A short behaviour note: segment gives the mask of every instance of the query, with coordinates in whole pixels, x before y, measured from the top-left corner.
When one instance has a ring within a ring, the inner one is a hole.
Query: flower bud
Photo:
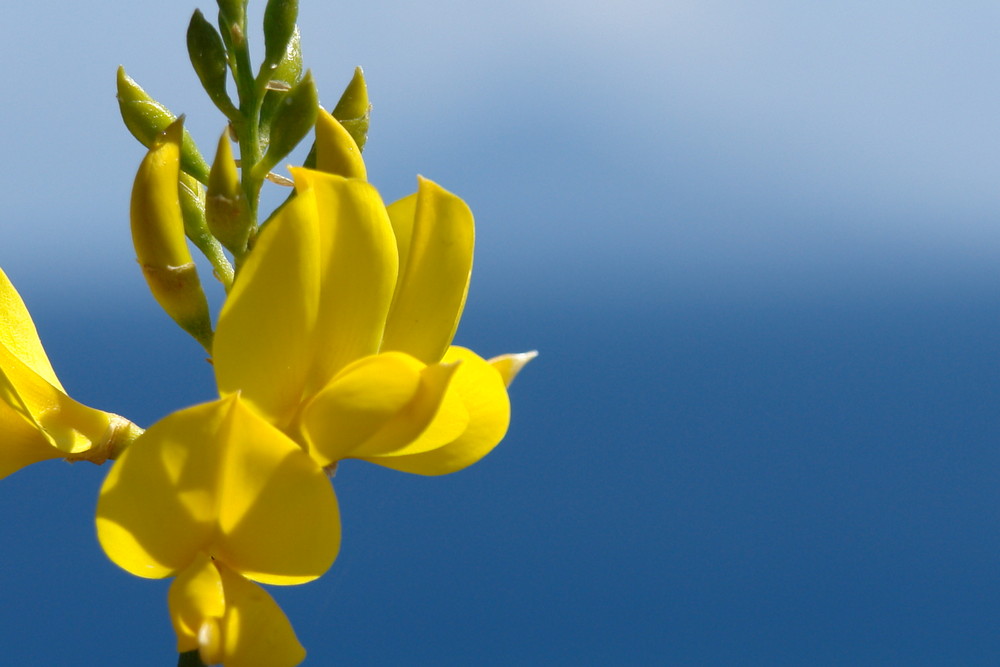
[[[330,114],[323,109],[319,109],[315,127],[316,131],[316,170],[351,178],[367,179],[366,167],[361,156],[361,152],[348,130]]]
[[[138,260],[151,292],[163,309],[184,329],[210,350],[212,333],[207,301],[201,287],[196,268],[186,242],[183,217],[179,194],[179,184],[183,119],[177,119],[154,142],[139,168],[132,191],[130,211],[132,237]]]
[[[120,66],[117,72],[117,97],[123,121],[131,133],[147,148],[151,148],[159,135],[172,123],[176,120],[176,116],[146,93],[137,83],[126,74],[124,68]],[[183,132],[180,153],[180,167],[203,183],[208,179],[209,168],[186,129]]]
[[[187,32],[187,48],[192,65],[204,88],[217,107],[231,120],[239,117],[239,112],[233,104],[226,90],[228,64],[226,51],[221,37],[215,28],[206,20],[201,11],[196,9],[189,24]]]
[[[261,161],[253,167],[253,178],[262,180],[273,167],[282,159],[287,156],[315,125],[319,105],[317,92],[311,73],[307,71],[303,79],[285,95],[275,114],[271,129],[268,147]]]
[[[260,76],[268,79],[263,84],[266,88],[260,111],[260,134],[263,141],[267,141],[273,119],[282,99],[286,96],[289,90],[301,80],[303,70],[299,31],[296,27],[291,38],[288,43],[286,51],[281,60],[268,72],[262,69]]]
[[[245,17],[245,11],[247,0],[217,0],[220,14],[220,23],[227,22],[242,24]]]
[[[241,185],[227,130],[220,139],[216,155],[210,172],[205,209],[205,215],[209,230],[219,241],[237,257],[245,253],[252,222],[246,197]]]
[[[260,70],[260,75],[270,79],[269,73],[284,57],[296,31],[296,22],[298,11],[298,0],[269,0],[264,11],[263,27],[265,43],[265,53]]]
[[[348,130],[358,147],[362,151],[366,143],[369,126],[371,106],[369,100],[364,74],[361,67],[356,67],[352,78],[331,114]]]
[[[219,241],[210,231],[206,219],[207,206],[204,186],[191,176],[182,172],[179,181],[179,194],[185,233],[188,238],[206,257],[212,264],[216,276],[228,291],[232,284],[234,273]]]

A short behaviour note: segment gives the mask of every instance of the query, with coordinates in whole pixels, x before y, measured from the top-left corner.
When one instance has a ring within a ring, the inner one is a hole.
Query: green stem
[[[254,166],[262,159],[259,131],[260,110],[262,99],[252,68],[248,44],[245,38],[245,18],[239,35],[233,35],[232,45],[235,65],[234,75],[239,101],[240,121],[234,125],[238,138],[240,150],[241,180],[247,199],[252,228],[256,227],[259,196],[263,181],[252,176]]]

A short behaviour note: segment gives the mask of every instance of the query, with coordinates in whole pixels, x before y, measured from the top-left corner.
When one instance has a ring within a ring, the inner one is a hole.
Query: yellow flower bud
[[[131,228],[134,247],[145,278],[153,295],[164,310],[182,327],[209,350],[211,346],[212,331],[208,307],[186,240],[179,196],[180,156],[183,125],[179,118],[155,141],[140,166],[133,187],[130,210]]]
[[[350,178],[367,179],[367,171],[360,150],[351,135],[336,118],[320,107],[315,125],[316,137],[316,168],[320,171]]]
[[[238,258],[245,252],[252,222],[246,197],[241,185],[233,154],[228,132],[226,130],[220,139],[215,159],[210,172],[205,209],[205,213],[209,229],[216,238]]]

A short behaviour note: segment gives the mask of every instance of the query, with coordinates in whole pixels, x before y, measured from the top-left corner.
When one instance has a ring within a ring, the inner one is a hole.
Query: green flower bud
[[[150,148],[165,129],[176,120],[176,116],[146,93],[137,83],[126,74],[124,68],[120,66],[117,72],[117,97],[123,121],[131,133],[146,147]],[[181,169],[203,183],[207,183],[209,170],[208,164],[201,155],[189,133],[184,128],[180,156]]]
[[[217,4],[219,8],[220,18],[220,23],[224,21],[242,24],[245,17],[245,11],[248,0],[217,0]]]
[[[356,67],[352,78],[332,112],[333,116],[338,120],[351,135],[360,150],[363,150],[368,134],[371,107],[363,71],[361,67]]]
[[[246,252],[247,242],[252,225],[248,203],[241,185],[233,154],[228,131],[225,131],[220,139],[216,155],[211,169],[205,205],[205,214],[209,230],[228,249],[238,258]]]
[[[280,62],[272,68],[268,81],[263,85],[267,87],[260,110],[260,134],[265,144],[268,138],[272,121],[282,99],[286,96],[288,91],[301,80],[303,70],[299,31],[296,27],[291,38],[288,43],[286,51]],[[262,69],[261,76],[265,75]]]
[[[260,70],[259,79],[263,78],[265,82],[271,79],[270,72],[284,57],[295,32],[298,9],[298,0],[268,0],[265,10],[263,22],[263,27],[265,42],[265,54]]]
[[[234,271],[226,256],[218,239],[211,233],[206,219],[207,207],[205,189],[196,179],[182,172],[179,181],[179,194],[185,234],[212,264],[216,276],[228,291],[234,278]]]
[[[239,112],[233,104],[226,90],[228,67],[227,54],[221,37],[217,31],[205,18],[199,10],[195,10],[187,29],[187,47],[192,65],[208,95],[219,109],[231,120],[239,118]]]
[[[183,216],[180,202],[179,185],[183,120],[179,119],[166,128],[165,132],[154,140],[138,171],[133,188],[130,207],[131,231],[136,254],[149,288],[157,301],[170,317],[201,343],[207,350],[211,350],[212,330],[207,301],[201,286],[197,271],[186,242]]]
[[[281,102],[273,120],[267,150],[260,162],[253,166],[253,179],[263,180],[267,174],[278,162],[289,154],[314,126],[318,111],[318,94],[311,74],[308,70],[303,79],[287,93]]]

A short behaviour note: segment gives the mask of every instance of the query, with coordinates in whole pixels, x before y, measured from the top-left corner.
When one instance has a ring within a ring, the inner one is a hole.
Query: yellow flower
[[[178,638],[177,649],[179,653],[198,650],[201,661],[207,665],[224,664],[228,667],[289,667],[299,664],[305,658],[305,651],[297,639],[287,618],[275,602],[262,588],[243,578],[219,562],[201,556],[174,579],[168,594],[171,619]]]
[[[56,376],[41,343],[31,318],[22,300],[4,272],[0,269],[0,433],[4,434],[0,447],[0,479],[29,464],[49,459],[88,460],[98,464],[115,456],[142,432],[129,421],[119,416],[84,406],[68,396]]]
[[[417,193],[388,207],[365,179],[354,153],[339,142],[354,140],[321,117],[317,165],[345,165],[352,178],[308,169],[293,169],[296,194],[261,231],[222,309],[213,342],[213,361],[221,399],[180,411],[155,424],[116,464],[102,488],[97,511],[98,538],[108,555],[123,568],[142,577],[166,577],[187,570],[207,557],[247,579],[274,584],[297,584],[319,577],[332,563],[339,547],[340,531],[336,499],[323,470],[348,457],[414,473],[436,476],[464,468],[488,453],[506,433],[511,410],[505,386],[534,353],[485,360],[467,349],[450,346],[467,293],[473,248],[473,218],[464,201],[422,178]]]

